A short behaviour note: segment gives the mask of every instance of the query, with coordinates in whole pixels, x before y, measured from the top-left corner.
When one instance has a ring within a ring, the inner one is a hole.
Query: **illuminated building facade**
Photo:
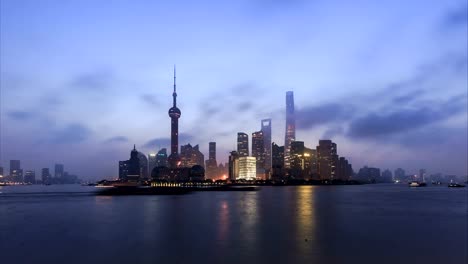
[[[336,179],[336,166],[338,158],[337,153],[337,145],[330,140],[319,140],[319,146],[317,146],[318,168],[318,172],[321,180],[331,180]]]
[[[192,167],[196,165],[198,165],[204,167],[204,155],[200,152],[199,148],[199,144],[192,147],[190,143],[186,145],[182,145],[181,148],[181,155],[180,153],[181,165],[179,166],[186,167]]]
[[[294,96],[293,91],[289,91],[287,92],[286,93],[286,121],[285,138],[285,142],[284,146],[285,150],[284,157],[284,166],[285,170],[290,168],[290,156],[291,144],[295,139],[295,119],[294,100]]]
[[[314,160],[315,151],[304,146],[304,142],[300,141],[293,141],[291,144],[291,150],[290,155],[291,159],[290,166],[290,177],[298,179],[312,179],[312,174],[314,163],[313,158]],[[315,164],[316,166],[316,161]]]
[[[247,156],[247,157],[243,156],[238,158],[238,176],[236,180],[244,179],[242,180],[255,180],[257,176],[256,172],[257,172],[256,162],[256,158]]]
[[[242,157],[249,156],[249,149],[248,136],[246,133],[240,132],[237,135],[237,151],[239,156]]]

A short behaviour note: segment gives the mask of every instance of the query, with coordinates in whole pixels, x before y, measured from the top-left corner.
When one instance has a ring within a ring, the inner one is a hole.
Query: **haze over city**
[[[355,169],[368,165],[392,170],[400,166],[415,174],[419,168],[426,168],[428,172],[467,175],[467,8],[466,1],[440,1],[429,4],[425,1],[359,1],[359,5],[337,1],[237,1],[233,3],[174,1],[156,4],[152,1],[115,1],[110,5],[103,1],[1,1],[0,6],[0,89],[0,165],[7,166],[10,159],[21,159],[23,168],[40,169],[60,162],[83,178],[117,176],[117,160],[127,159],[134,143],[140,152],[149,153],[170,145],[170,121],[166,111],[172,104],[172,66],[177,65],[178,105],[183,112],[179,122],[180,144],[199,144],[203,153],[208,157],[208,142],[217,141],[218,162],[226,162],[229,151],[236,149],[237,132],[251,133],[260,129],[260,119],[272,118],[272,140],[283,145],[285,121],[285,91],[295,91],[297,138],[314,148],[320,139],[331,139],[338,144],[339,153],[349,158]]]

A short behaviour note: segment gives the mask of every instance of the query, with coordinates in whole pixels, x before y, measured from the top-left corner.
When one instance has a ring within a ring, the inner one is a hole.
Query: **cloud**
[[[92,134],[90,129],[83,125],[78,123],[72,123],[74,124],[70,124],[65,127],[61,129],[57,130],[51,132],[51,140],[49,140],[53,143],[61,144],[78,143],[82,142],[88,139],[91,135]]]
[[[157,107],[161,106],[159,101],[155,95],[149,94],[142,94],[140,97],[142,101],[146,104],[151,107]]]
[[[168,137],[163,137],[159,138],[155,138],[149,141],[142,146],[146,148],[157,149],[165,147],[167,148],[169,147],[171,143],[171,139]],[[180,133],[179,136],[179,145],[185,144],[188,143],[194,139],[195,138],[191,135],[186,133]]]
[[[352,115],[354,108],[351,104],[341,104],[337,102],[335,103],[329,103],[317,106],[310,106],[300,109],[296,110],[296,125],[298,129],[308,129],[316,127],[323,124],[339,122],[340,121],[349,119]]]
[[[113,78],[113,74],[108,71],[98,71],[89,73],[82,74],[74,78],[71,82],[71,87],[87,90],[96,91],[104,90],[110,87]]]
[[[237,111],[241,112],[245,112],[248,111],[253,108],[253,104],[252,102],[244,101],[246,102],[241,102],[237,104]]]
[[[398,104],[407,104],[419,98],[425,93],[424,90],[420,89],[416,89],[418,90],[411,91],[405,94],[396,96],[392,99],[393,103]]]
[[[453,9],[446,13],[443,20],[443,24],[444,28],[452,29],[454,27],[463,26],[467,26],[468,24],[468,6],[466,3],[455,9]]]
[[[123,136],[117,136],[110,138],[104,141],[107,143],[120,143],[127,142],[130,140],[127,137]]]
[[[408,108],[410,109],[401,108],[388,113],[370,113],[362,117],[354,119],[350,124],[347,133],[348,136],[352,138],[372,138],[406,132],[443,120],[467,110],[466,109],[466,97],[457,97],[452,98],[445,102],[439,105],[431,104],[428,106],[421,106],[418,108]]]
[[[24,121],[35,117],[37,115],[33,112],[25,111],[11,111],[7,113],[7,114],[9,118],[18,121]]]

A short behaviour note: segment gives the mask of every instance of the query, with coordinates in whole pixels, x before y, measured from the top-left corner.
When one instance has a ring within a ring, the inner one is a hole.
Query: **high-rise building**
[[[134,181],[138,181],[140,178],[141,169],[140,164],[140,157],[139,153],[136,149],[135,145],[134,144],[134,149],[131,151],[129,160],[121,161],[119,161],[119,179],[124,180]]]
[[[304,146],[304,142],[300,141],[294,141],[291,143],[290,160],[290,177],[298,179],[311,179],[313,170],[312,166],[316,165],[316,160],[314,160],[316,155],[316,151]]]
[[[262,178],[265,174],[265,144],[263,131],[260,131],[252,133],[252,156],[256,158],[257,173],[257,177]]]
[[[285,170],[290,168],[290,156],[291,144],[295,139],[295,119],[294,100],[294,96],[293,91],[289,91],[287,92],[286,93],[286,122],[285,137],[285,141],[284,148],[285,146],[284,161],[285,162],[284,166]]]
[[[200,166],[204,167],[204,155],[200,152],[199,148],[199,144],[192,147],[190,143],[186,145],[182,145],[181,148],[181,152],[180,156],[181,160],[181,164],[180,166],[184,167],[188,167],[190,168],[196,165],[200,165]]]
[[[218,165],[216,159],[216,142],[209,142],[209,157],[207,161],[206,159],[206,175],[208,179],[216,179],[218,176]]]
[[[249,156],[249,151],[248,136],[247,134],[242,132],[238,132],[237,137],[237,150],[238,154],[240,157]]]
[[[51,182],[51,177],[50,173],[49,168],[42,168],[41,172],[41,176],[42,184],[50,184]]]
[[[279,146],[273,142],[272,145],[272,170],[271,175],[272,179],[278,180],[283,178],[285,174],[284,165],[284,146]]]
[[[419,181],[424,182],[425,182],[426,170],[424,169],[420,169],[419,172]]]
[[[64,165],[62,164],[55,164],[54,173],[54,177],[58,179],[63,177],[64,171]]]
[[[381,175],[380,173],[380,169],[378,168],[369,167],[365,166],[366,167],[361,168],[358,173],[356,179],[360,181],[367,182],[375,183],[375,182],[379,181]]]
[[[404,181],[406,178],[406,174],[405,170],[401,168],[397,168],[394,172],[394,176],[393,180],[398,181]]]
[[[3,167],[1,167],[0,165],[0,182],[4,181],[6,177],[5,178],[4,171]]]
[[[265,152],[265,158],[264,167],[268,175],[269,174],[271,173],[272,161],[272,134],[271,119],[264,119],[262,120],[261,121],[261,131],[263,132],[263,136]]]
[[[10,160],[10,173],[9,177],[11,181],[18,182],[23,182],[23,171],[21,168],[20,164],[20,160]]]
[[[168,162],[167,149],[165,148],[163,148],[158,151],[156,159],[156,163],[158,167],[168,167]]]
[[[239,155],[237,151],[233,151],[231,152],[230,153],[228,167],[229,179],[231,180],[235,180],[238,178],[239,172],[239,166],[238,162],[239,158]]]
[[[317,146],[318,168],[319,175],[321,180],[332,180],[336,179],[336,166],[338,161],[337,148],[336,144],[329,140],[319,140],[319,146]]]
[[[174,68],[174,72],[173,97],[173,106],[169,109],[168,113],[171,119],[171,153],[168,159],[169,164],[171,168],[177,168],[180,164],[180,158],[178,152],[178,120],[181,116],[181,112],[179,108],[177,108],[176,101],[177,94],[176,91],[176,74],[175,65]]]
[[[28,170],[26,172],[25,170],[24,178],[24,182],[27,183],[35,184],[36,183],[35,172],[36,171]]]
[[[150,176],[152,171],[157,165],[157,154],[155,153],[150,153],[148,156],[148,168],[149,174]]]
[[[256,158],[254,157],[244,156],[238,158],[238,176],[236,180],[244,179],[242,180],[255,180],[257,177],[256,170],[257,172],[256,163]]]
[[[348,181],[351,175],[349,175],[349,164],[348,160],[344,157],[339,157],[338,161],[337,159],[336,172],[336,179],[342,180],[343,181]]]
[[[139,174],[141,178],[145,179],[149,178],[148,173],[148,160],[145,154],[140,152],[138,152],[138,156],[140,169],[140,173]]]
[[[388,183],[392,182],[393,181],[392,172],[388,169],[387,169],[382,172],[382,181]]]

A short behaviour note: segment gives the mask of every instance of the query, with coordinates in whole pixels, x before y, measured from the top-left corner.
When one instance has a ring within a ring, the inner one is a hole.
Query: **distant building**
[[[242,157],[249,156],[249,149],[248,136],[247,134],[242,132],[238,132],[237,137],[237,151],[239,156]]]
[[[406,174],[405,170],[401,168],[397,168],[394,172],[394,178],[392,178],[396,181],[402,181],[406,180]]]
[[[419,178],[418,180],[422,182],[425,182],[426,172],[426,170],[424,169],[420,169],[419,172]]]
[[[30,170],[26,170],[28,171],[25,171],[24,178],[24,182],[27,183],[35,184],[36,182],[35,171]]]
[[[358,173],[356,179],[360,181],[372,183],[378,182],[379,181],[381,176],[379,168],[375,168],[364,166],[366,167],[361,168]]]
[[[123,180],[127,179],[128,172],[128,168],[129,164],[128,160],[123,160],[125,161],[119,161],[119,179]]]
[[[304,142],[302,141],[291,141],[290,156],[290,163],[289,176],[294,179],[303,179],[309,176],[308,173],[310,170],[310,153],[306,156]]]
[[[159,150],[157,154],[156,161],[157,166],[162,167],[169,167],[168,161],[167,150],[166,148],[163,148]]]
[[[1,167],[0,165],[0,182],[4,181],[6,177],[5,178],[4,171],[3,167]]]
[[[332,180],[336,179],[336,167],[338,160],[337,149],[337,145],[330,140],[319,140],[319,146],[317,146],[318,168],[318,172],[321,180]]]
[[[10,169],[9,180],[13,181],[14,182],[23,182],[23,171],[21,168],[20,164],[20,160],[10,160]]]
[[[393,181],[393,177],[392,172],[388,169],[387,169],[382,172],[382,181],[388,183],[394,182]]]
[[[296,136],[295,133],[295,117],[294,100],[294,96],[293,91],[290,91],[286,92],[286,125],[284,151],[284,168],[289,170],[290,166],[290,158],[291,142],[295,141]]]
[[[155,153],[150,153],[148,156],[148,170],[150,175],[152,173],[150,172],[154,169],[153,168],[157,166],[157,154]]]
[[[264,150],[265,148],[264,157],[264,167],[266,171],[266,172],[269,176],[271,174],[272,160],[272,132],[271,119],[264,119],[262,120],[261,121],[261,131],[263,132]]]
[[[181,148],[180,157],[181,163],[180,167],[190,167],[190,168],[196,165],[198,165],[204,167],[204,156],[199,149],[199,144],[192,147],[191,143],[186,145],[182,145]]]
[[[256,163],[256,158],[254,157],[247,157],[243,156],[238,158],[238,176],[236,180],[244,179],[242,180],[255,180],[257,177],[257,173],[256,175],[257,170]]]
[[[264,136],[263,131],[260,131],[252,133],[252,156],[255,157],[256,161],[256,165],[257,177],[259,177],[263,178],[265,174],[265,158],[266,152],[265,154]]]
[[[64,173],[64,165],[62,164],[55,164],[54,177],[58,179],[62,178]]]
[[[279,146],[273,142],[272,145],[272,170],[271,175],[272,179],[278,180],[283,178],[285,174],[284,163],[284,146]]]
[[[209,156],[207,161],[206,159],[206,177],[209,179],[216,179],[218,176],[218,166],[216,158],[216,142],[209,142]]]
[[[41,173],[41,179],[43,184],[50,184],[51,182],[51,177],[50,173],[49,168],[42,168]]]

